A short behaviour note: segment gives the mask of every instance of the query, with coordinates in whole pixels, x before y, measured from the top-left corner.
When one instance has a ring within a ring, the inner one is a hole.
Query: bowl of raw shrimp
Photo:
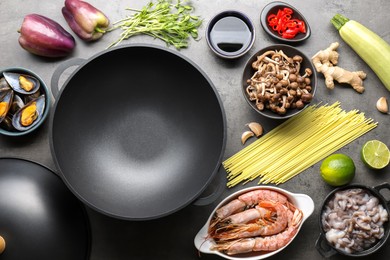
[[[390,184],[384,183],[374,187],[369,187],[364,185],[356,184],[349,185],[334,189],[325,199],[320,212],[319,223],[321,232],[316,242],[316,247],[320,254],[327,258],[338,253],[339,254],[354,257],[368,256],[379,250],[386,242],[390,234],[389,211],[390,200],[381,195],[384,190],[390,191]]]
[[[204,226],[199,230],[194,240],[195,247],[202,253],[218,255],[227,259],[236,260],[240,259],[251,260],[255,260],[264,259],[278,253],[288,246],[298,234],[303,224],[314,211],[314,202],[308,195],[295,193],[277,187],[267,186],[256,186],[243,189],[228,196],[219,203],[212,212]]]

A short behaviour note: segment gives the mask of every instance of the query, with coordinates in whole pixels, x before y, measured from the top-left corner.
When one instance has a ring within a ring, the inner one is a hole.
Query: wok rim
[[[54,98],[54,103],[50,117],[49,128],[49,137],[50,149],[54,163],[60,177],[75,196],[86,205],[98,212],[113,218],[124,220],[139,221],[157,219],[170,215],[182,209],[196,200],[205,190],[215,178],[221,165],[226,146],[227,132],[226,114],[221,97],[217,89],[211,80],[200,66],[199,66],[189,58],[177,51],[161,46],[153,44],[131,43],[113,47],[95,54],[88,58],[71,73],[58,91],[58,96]],[[59,101],[61,98],[63,92],[72,78],[85,66],[89,64],[99,57],[109,53],[128,48],[152,48],[160,51],[167,52],[171,55],[175,55],[185,61],[201,74],[207,82],[213,92],[217,102],[221,116],[222,126],[222,143],[219,152],[218,160],[216,160],[215,165],[207,180],[199,190],[183,203],[178,206],[163,210],[158,214],[154,214],[153,216],[141,217],[137,217],[115,213],[96,205],[89,201],[89,199],[79,193],[68,180],[58,161],[55,151],[55,147],[53,133],[53,128]]]

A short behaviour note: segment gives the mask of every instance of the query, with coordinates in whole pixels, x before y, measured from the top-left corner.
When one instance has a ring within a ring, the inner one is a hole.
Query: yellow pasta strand
[[[228,181],[227,186],[232,187],[242,182],[246,183],[255,179],[259,178],[259,184],[266,184],[270,183],[279,184],[286,182],[314,164],[318,162],[377,126],[372,119],[365,118],[364,114],[356,110],[346,112],[340,108],[340,103],[337,102],[331,105],[314,105],[310,106],[296,116],[289,119],[280,125],[276,127],[264,136],[241,150],[223,162],[224,167],[228,173],[227,177]]]

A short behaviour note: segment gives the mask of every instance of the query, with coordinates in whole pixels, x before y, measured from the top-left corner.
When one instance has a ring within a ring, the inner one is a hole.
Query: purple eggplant
[[[63,16],[75,34],[76,33],[83,41],[93,41],[98,39],[102,37],[106,31],[109,25],[109,20],[105,14],[90,4],[86,2],[77,0],[65,0],[65,5],[62,9]]]
[[[21,27],[19,31],[20,34],[19,41],[20,46],[29,52],[40,56],[51,57],[64,57],[71,53],[75,46],[76,45],[74,37],[70,34],[58,23],[44,16],[36,14],[30,14],[25,16]]]

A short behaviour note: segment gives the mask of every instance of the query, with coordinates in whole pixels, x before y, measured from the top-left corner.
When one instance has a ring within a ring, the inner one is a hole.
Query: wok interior
[[[213,173],[218,166],[224,141],[224,126],[223,113],[216,93],[202,73],[191,64],[178,56],[160,49],[141,47],[130,47],[108,52],[94,59],[76,71],[66,83],[57,104],[53,121],[53,147],[58,165],[68,186],[83,200],[92,206],[109,214],[121,217],[138,218],[151,218],[157,215],[163,215],[183,206],[197,197],[211,179]]]

